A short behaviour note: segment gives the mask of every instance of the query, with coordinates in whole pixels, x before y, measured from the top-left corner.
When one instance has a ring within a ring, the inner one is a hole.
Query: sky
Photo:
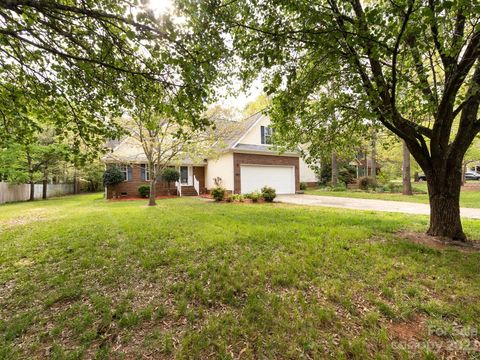
[[[171,4],[171,0],[150,0],[148,6],[156,12],[160,14],[167,11],[171,8],[172,2]]]
[[[262,93],[262,85],[260,80],[256,80],[252,85],[248,91],[239,93],[238,96],[233,96],[225,97],[225,99],[219,101],[217,104],[221,104],[225,106],[237,108],[238,110],[242,110],[245,106],[245,105],[254,100]],[[172,4],[172,0],[149,0],[148,6],[158,14],[158,15],[167,12],[171,10]],[[240,83],[235,83],[234,85],[235,89],[240,87]],[[221,93],[224,90],[220,90]]]

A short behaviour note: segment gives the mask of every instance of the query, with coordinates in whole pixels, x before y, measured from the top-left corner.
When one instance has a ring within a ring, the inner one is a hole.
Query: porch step
[[[181,192],[182,196],[196,196],[198,195],[194,187],[192,186],[182,186]]]

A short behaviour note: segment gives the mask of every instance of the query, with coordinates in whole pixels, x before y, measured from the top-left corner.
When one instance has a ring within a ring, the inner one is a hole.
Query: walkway
[[[294,204],[298,205],[315,206],[332,207],[348,209],[393,212],[413,214],[429,215],[430,209],[428,204],[414,203],[407,202],[366,199],[335,197],[312,195],[278,195],[276,201],[284,203]],[[461,214],[462,218],[480,219],[480,209],[472,208],[461,208]]]

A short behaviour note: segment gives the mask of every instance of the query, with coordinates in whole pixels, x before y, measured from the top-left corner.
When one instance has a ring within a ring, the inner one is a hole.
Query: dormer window
[[[261,144],[270,145],[272,144],[273,130],[272,128],[264,126],[261,126]]]

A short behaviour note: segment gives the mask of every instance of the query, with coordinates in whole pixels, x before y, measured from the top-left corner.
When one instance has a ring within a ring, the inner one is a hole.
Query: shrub
[[[166,181],[169,187],[170,187],[170,183],[178,181],[180,177],[180,173],[176,169],[168,167],[164,169],[161,176],[163,181]]]
[[[307,184],[304,182],[300,182],[300,190],[306,190],[307,188]]]
[[[229,201],[230,200],[229,202],[233,202],[237,201],[240,202],[244,202],[246,196],[245,196],[241,194],[233,194],[228,197]]]
[[[234,201],[233,195],[228,195],[225,199],[225,201],[229,203]]]
[[[360,177],[358,180],[359,189],[364,190],[374,189],[377,184],[376,179],[372,177],[364,176],[366,177]]]
[[[356,170],[354,166],[347,164],[345,165],[339,169],[339,174],[338,178],[340,182],[347,184],[351,184],[355,182],[356,174]]]
[[[216,201],[221,201],[224,199],[225,195],[225,189],[221,187],[216,187],[212,189],[211,194]]]
[[[103,175],[103,182],[104,186],[113,186],[118,184],[124,181],[124,176],[123,174],[118,167],[114,166],[106,170]]]
[[[401,185],[391,181],[387,184],[388,191],[390,191],[392,193],[396,192],[400,192],[402,187]]]
[[[258,201],[262,196],[262,194],[258,192],[253,192],[251,193],[246,195],[246,197],[252,200],[252,202],[258,202]]]
[[[330,190],[334,192],[339,192],[346,191],[347,189],[346,185],[342,183],[334,187],[330,187],[332,188]]]
[[[149,197],[150,191],[150,186],[148,185],[141,185],[138,189],[138,191],[140,195],[142,198],[146,198]]]
[[[263,197],[265,201],[269,202],[273,202],[276,196],[276,190],[270,187],[266,186],[261,189],[262,193],[262,197]]]

